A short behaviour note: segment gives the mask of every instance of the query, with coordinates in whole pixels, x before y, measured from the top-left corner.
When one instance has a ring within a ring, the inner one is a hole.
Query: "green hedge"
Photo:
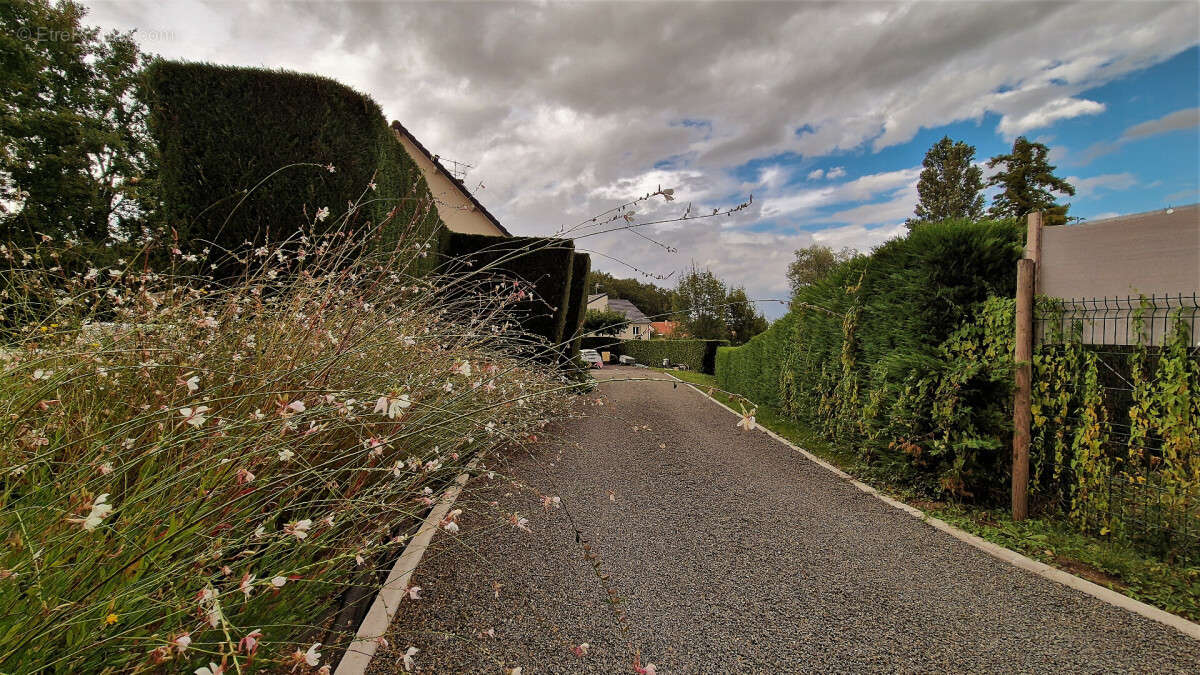
[[[210,241],[226,249],[240,248],[244,241],[278,240],[293,233],[324,206],[332,212],[326,224],[335,222],[347,209],[347,203],[366,193],[365,219],[378,224],[394,208],[398,210],[383,238],[384,245],[390,245],[412,224],[411,242],[437,237],[441,224],[422,175],[388,126],[378,105],[370,98],[329,78],[283,71],[158,60],[145,73],[146,100],[150,108],[149,126],[161,153],[159,181],[165,216],[185,241]],[[435,261],[433,256],[414,259],[417,273],[427,271]],[[255,188],[242,204],[244,190]],[[333,165],[335,172],[328,172],[323,165]]]
[[[796,318],[795,314],[788,314],[773,323],[768,330],[756,336],[744,345],[736,347],[721,347],[716,353],[715,374],[719,385],[722,389],[741,394],[758,404],[779,407],[779,377],[786,350],[793,337]]]
[[[663,358],[669,359],[671,364],[682,364],[695,371],[709,373],[713,373],[717,349],[728,344],[727,341],[688,339],[664,340],[627,340],[621,346],[622,353],[634,358],[640,363],[651,366],[661,366]]]
[[[1002,354],[991,342],[985,350],[980,326],[996,324],[995,313],[982,314],[989,298],[1011,298],[1015,290],[1015,269],[1023,243],[1023,230],[1014,221],[948,221],[925,225],[876,249],[872,254],[849,261],[797,294],[790,313],[744,347],[721,350],[716,375],[722,387],[769,406],[813,428],[838,447],[860,453],[864,461],[896,482],[908,482],[937,496],[1000,500],[1005,493],[1011,431],[1010,388],[1011,374]]]
[[[569,296],[569,304],[565,322],[566,330],[563,341],[570,340],[570,350],[566,358],[573,358],[581,348],[582,328],[586,312],[587,298],[587,286],[590,270],[590,258],[588,254],[575,252],[572,258],[571,285]]]
[[[516,311],[522,315],[522,326],[526,331],[542,338],[558,354],[569,350],[569,344],[564,348],[567,320],[571,312],[573,284],[574,243],[569,239],[524,237],[504,237],[472,234],[450,233],[445,239],[445,247],[442,253],[445,264],[472,271],[481,278],[495,273],[532,284],[534,292],[529,299],[518,304]],[[467,261],[471,262],[469,268],[461,265]]]

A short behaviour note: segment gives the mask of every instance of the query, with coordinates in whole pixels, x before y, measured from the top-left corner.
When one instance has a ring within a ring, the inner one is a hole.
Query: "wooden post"
[[[1031,404],[1034,282],[1036,263],[1027,258],[1018,261],[1017,280],[1015,342],[1014,359],[1016,363],[1014,409],[1014,426],[1012,468],[1012,514],[1014,521],[1024,520],[1028,515],[1029,450],[1031,439]]]
[[[1039,279],[1042,261],[1042,244],[1043,214],[1039,212],[1033,212],[1027,215],[1027,242],[1024,257],[1034,261],[1035,265],[1034,276],[1034,293],[1036,294],[1040,289]]]

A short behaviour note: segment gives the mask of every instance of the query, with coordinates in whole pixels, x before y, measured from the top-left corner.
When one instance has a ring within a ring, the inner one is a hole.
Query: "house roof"
[[[631,302],[627,300],[610,298],[608,302],[609,306],[609,310],[619,312],[624,315],[626,319],[633,323],[649,323],[649,319]]]
[[[607,293],[600,293],[596,294],[589,294],[587,298],[587,302],[590,303],[595,301],[607,295]]]
[[[677,327],[677,322],[673,321],[655,321],[650,323],[655,332],[661,335],[667,336],[672,335]]]
[[[498,229],[506,236],[513,236],[475,197],[466,187],[463,182],[447,170],[440,162],[438,156],[430,153],[417,138],[398,121],[393,120],[391,127],[396,132],[401,133],[413,143],[416,148],[426,156],[443,176],[451,182],[472,204],[477,211],[483,215]]]

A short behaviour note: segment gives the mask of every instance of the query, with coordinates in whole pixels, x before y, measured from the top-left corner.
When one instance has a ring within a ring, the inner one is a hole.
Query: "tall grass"
[[[511,310],[525,289],[476,269],[468,275],[415,278],[406,271],[426,242],[403,236],[395,250],[378,251],[373,228],[352,228],[348,220],[324,234],[298,234],[284,241],[238,252],[151,248],[115,267],[63,266],[71,245],[48,241],[29,251],[5,247],[0,400],[0,672],[74,672],[272,668],[314,671],[330,664],[329,652],[347,639],[331,627],[339,597],[348,586],[372,583],[369,572],[394,556],[441,487],[475,455],[523,440],[566,410],[569,386],[557,371],[536,359]],[[233,282],[218,283],[202,273],[232,256],[246,271]]]

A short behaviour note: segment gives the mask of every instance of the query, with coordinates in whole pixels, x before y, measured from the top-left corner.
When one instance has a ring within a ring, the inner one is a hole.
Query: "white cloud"
[[[816,169],[807,174],[807,179],[811,181],[814,180],[821,180],[824,176],[824,169]]]
[[[691,200],[699,210],[727,205],[754,190],[755,208],[707,225],[664,228],[683,255],[719,259],[735,283],[743,273],[752,294],[779,290],[791,245],[812,241],[812,234],[758,235],[733,244],[728,237],[762,217],[798,218],[848,201],[841,217],[858,225],[835,236],[870,240],[867,219],[897,217],[915,171],[885,172],[838,184],[790,186],[787,172],[764,169],[753,179],[732,179],[730,170],[752,159],[797,154],[807,161],[841,150],[875,150],[907,142],[921,129],[998,114],[998,133],[1015,134],[1076,115],[1095,114],[1101,104],[1081,98],[1087,90],[1162,61],[1195,44],[1200,8],[1194,3],[1092,3],[1085,6],[1018,3],[918,3],[863,6],[859,3],[482,3],[172,2],[122,0],[93,2],[86,22],[117,29],[140,28],[145,49],[174,58],[319,72],[372,95],[391,118],[399,119],[433,152],[474,165],[467,182],[488,185],[478,198],[515,233],[540,234],[580,221],[661,184],[679,189],[680,201],[647,209],[647,215],[682,211]],[[649,270],[676,269],[658,248],[629,235],[594,241],[613,257],[641,261]],[[842,179],[836,168],[823,170],[822,180]],[[620,266],[597,257],[598,268],[617,271]]]
[[[1125,172],[1114,174],[1106,174],[1083,178],[1069,176],[1064,179],[1076,188],[1076,198],[1082,198],[1092,196],[1102,190],[1118,191],[1128,189],[1138,184],[1136,177],[1132,173]]]
[[[829,170],[826,175],[826,178],[831,179],[836,179],[844,177],[846,174],[844,167],[838,166],[839,167],[834,167]]]
[[[1047,126],[1058,120],[1074,118],[1083,115],[1093,115],[1101,113],[1107,108],[1104,104],[1086,99],[1062,98],[1048,102],[1037,109],[1019,116],[1013,115],[1005,115],[997,126],[1001,133],[1010,138],[1017,136],[1029,130]]]
[[[1130,127],[1122,134],[1122,139],[1131,139],[1147,137],[1173,131],[1194,128],[1200,125],[1200,108],[1190,108],[1176,111],[1160,118],[1140,123]]]
[[[1122,147],[1126,143],[1174,131],[1193,128],[1200,126],[1200,108],[1190,108],[1176,111],[1162,117],[1132,125],[1126,129],[1119,138],[1114,141],[1104,141],[1093,144],[1081,153],[1077,163],[1084,166],[1097,158],[1114,152]]]
[[[867,228],[861,225],[853,225],[822,230],[813,235],[814,241],[834,249],[850,248],[863,252],[867,252],[879,245],[891,239],[904,235],[907,231],[906,225],[901,224],[872,228]]]
[[[866,204],[835,212],[821,220],[832,222],[844,222],[853,225],[865,225],[902,222],[913,215],[918,196],[915,179],[911,184],[893,193],[892,197],[885,201]]]

